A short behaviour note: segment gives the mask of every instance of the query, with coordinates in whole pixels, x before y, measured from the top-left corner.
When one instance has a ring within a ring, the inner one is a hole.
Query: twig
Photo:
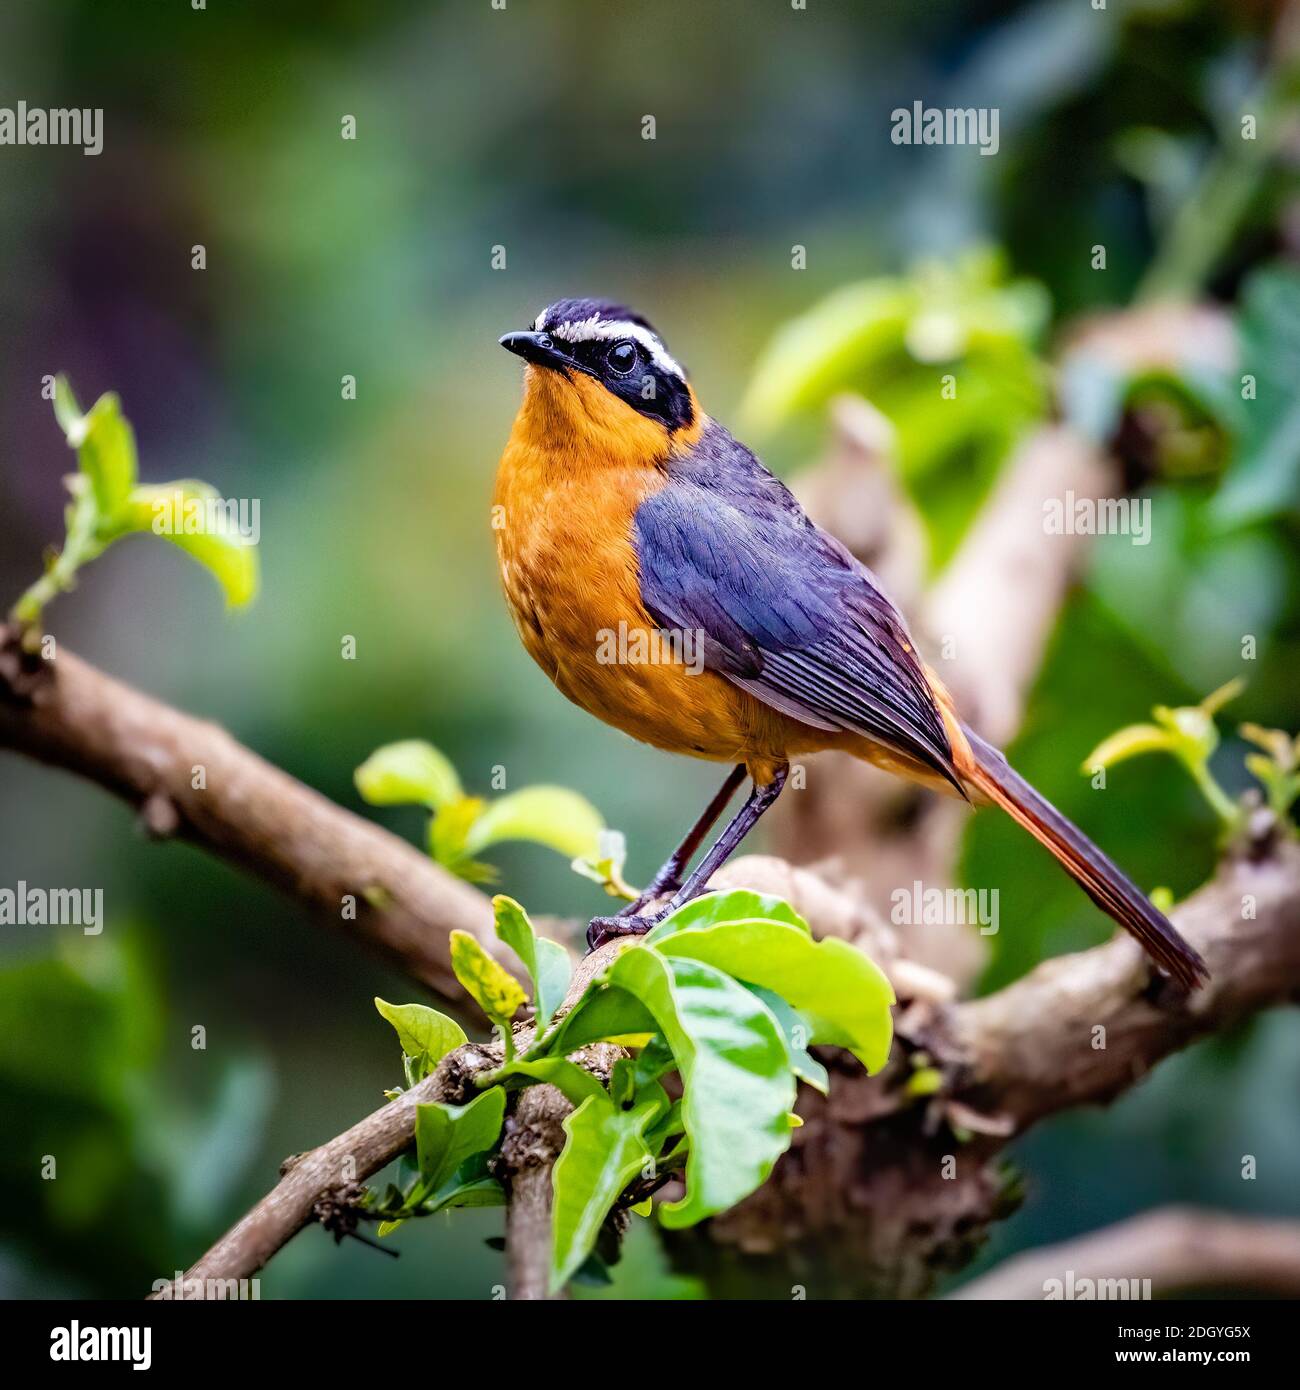
[[[150,833],[181,837],[272,883],[331,922],[395,959],[416,977],[452,1001],[465,996],[450,967],[448,936],[455,927],[471,932],[495,952],[500,949],[492,931],[492,914],[487,899],[389,831],[348,811],[252,753],[215,724],[190,717],[107,676],[60,647],[56,659],[47,663],[20,650],[16,628],[0,626],[0,745],[91,779],[138,809]]]
[[[184,1299],[219,1297],[220,1281],[251,1277],[287,1242],[316,1216],[327,1217],[333,1209],[360,1194],[360,1184],[412,1144],[417,1104],[453,1099],[447,1075],[441,1070],[326,1144],[288,1162],[279,1184],[187,1271],[181,1288]]]
[[[502,1064],[501,1044],[466,1044],[446,1056],[434,1073],[333,1140],[286,1163],[279,1184],[186,1272],[182,1287],[185,1298],[220,1297],[220,1281],[252,1277],[291,1238],[314,1220],[333,1225],[341,1211],[352,1208],[363,1183],[413,1144],[417,1105],[434,1102],[464,1104],[476,1094],[476,1077]],[[507,1245],[513,1297],[546,1298],[550,1264],[550,1174],[565,1140],[560,1123],[572,1107],[554,1087],[536,1084],[523,1091],[507,1122],[497,1173],[511,1190],[511,1208],[507,1218]],[[612,960],[624,943],[615,939],[584,959],[574,974],[557,1018],[578,1001],[590,980]],[[575,1060],[606,1082],[620,1048],[598,1043],[573,1055]],[[516,1028],[516,1046],[522,1050],[530,1044],[533,1030],[526,1025]]]
[[[1300,1298],[1300,1222],[1241,1217],[1189,1208],[1168,1207],[1116,1224],[1076,1240],[1020,1254],[953,1293],[960,1300],[1035,1300],[1064,1297],[1068,1288],[1079,1291],[1075,1296],[1094,1296],[1098,1286],[1123,1281],[1131,1293],[1135,1283],[1142,1298],[1197,1290],[1233,1290],[1286,1298]],[[1092,1289],[1084,1295],[1084,1281],[1090,1281]]]

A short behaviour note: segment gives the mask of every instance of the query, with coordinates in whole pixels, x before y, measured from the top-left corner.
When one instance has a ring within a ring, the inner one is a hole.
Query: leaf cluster
[[[112,543],[132,533],[155,533],[189,554],[217,579],[231,608],[245,606],[258,592],[257,548],[228,521],[229,513],[215,489],[200,480],[184,479],[162,484],[140,484],[134,433],[115,393],[103,394],[83,413],[66,378],[61,375],[54,382],[53,410],[69,446],[77,452],[78,471],[65,479],[71,498],[65,513],[66,535],[62,549],[50,556],[44,575],[24,593],[12,609],[13,618],[25,627],[38,623],[46,603],[73,586],[78,568],[98,557]],[[191,517],[200,517],[203,524],[191,524]]]
[[[477,857],[491,845],[508,841],[525,841],[540,844],[569,857],[580,872],[604,882],[621,869],[622,853],[606,846],[610,835],[599,812],[579,793],[557,785],[532,785],[490,800],[466,793],[455,767],[446,756],[426,740],[410,739],[385,745],[376,750],[353,774],[358,791],[368,803],[378,806],[419,805],[431,812],[427,835],[428,852],[440,864],[470,882],[493,882],[497,870]],[[608,862],[604,873],[587,868],[601,861],[602,851]]]
[[[1228,837],[1242,827],[1246,806],[1232,799],[1213,776],[1208,763],[1221,742],[1214,715],[1245,688],[1240,677],[1214,690],[1197,705],[1173,708],[1157,705],[1153,710],[1153,722],[1125,726],[1102,741],[1084,761],[1083,772],[1090,774],[1144,753],[1164,753],[1175,758],[1186,769],[1221,822],[1223,834]],[[1247,722],[1239,727],[1242,736],[1262,751],[1248,753],[1244,765],[1263,786],[1266,802],[1279,823],[1285,825],[1300,791],[1300,737]]]
[[[458,933],[452,945],[455,973],[504,1038],[504,1065],[477,1078],[482,1094],[467,1106],[419,1105],[414,1159],[405,1159],[404,1183],[367,1202],[387,1230],[400,1220],[455,1206],[505,1201],[491,1170],[510,1093],[540,1082],[557,1087],[574,1107],[563,1123],[567,1139],[553,1169],[552,1285],[557,1289],[600,1262],[596,1245],[611,1212],[680,1172],[684,1195],[658,1208],[664,1226],[685,1227],[733,1206],[761,1185],[791,1141],[797,1080],[826,1091],[827,1074],[807,1049],[817,1043],[847,1048],[872,1072],[883,1066],[891,1045],[893,992],[881,971],[864,954],[841,940],[814,941],[804,920],[784,901],[745,889],[697,898],[624,947],[565,1014],[556,1016],[569,982],[569,959],[558,945],[537,936],[523,908],[506,896],[494,899],[497,933],[523,961],[532,982],[536,1014],[532,1040],[521,1053],[515,1047],[511,1019],[524,1000],[524,989],[474,938]],[[420,1080],[463,1039],[458,1026],[425,1006],[378,1003],[402,1041],[408,1085]],[[574,1060],[581,1048],[608,1041],[628,1049],[605,1081]],[[674,1073],[681,1099],[671,1099],[664,1080]],[[648,1200],[631,1208],[649,1215]]]

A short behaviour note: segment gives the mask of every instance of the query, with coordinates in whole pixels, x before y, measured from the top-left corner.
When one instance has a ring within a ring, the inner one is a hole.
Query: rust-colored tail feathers
[[[1004,810],[1046,848],[1097,905],[1130,933],[1162,969],[1192,989],[1209,977],[1205,963],[1139,888],[1094,844],[1014,770],[999,751],[963,726],[972,753],[972,763],[960,769],[968,781]]]

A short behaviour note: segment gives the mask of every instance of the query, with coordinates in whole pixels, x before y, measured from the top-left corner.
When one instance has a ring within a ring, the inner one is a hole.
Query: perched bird
[[[592,299],[564,299],[543,310],[529,330],[507,333],[499,343],[526,362],[523,400],[500,464],[494,499],[494,526],[505,596],[526,649],[569,700],[634,737],[670,751],[735,765],[718,794],[639,899],[616,917],[594,918],[587,937],[592,946],[616,933],[642,931],[700,892],[782,790],[791,758],[831,748],[974,802],[997,804],[1046,847],[1096,904],[1136,937],[1157,965],[1191,988],[1207,975],[1203,962],[1145,895],[1086,837],[1010,767],[1002,754],[963,724],[941,682],[919,657],[905,623],[865,566],[811,521],[785,486],[701,407],[685,374],[646,319],[622,306]],[[686,866],[748,772],[753,784],[749,798],[690,874]],[[670,892],[668,908],[649,914],[643,909]]]

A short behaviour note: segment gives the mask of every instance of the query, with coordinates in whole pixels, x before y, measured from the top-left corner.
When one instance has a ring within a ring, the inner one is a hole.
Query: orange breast
[[[791,723],[704,667],[696,633],[663,636],[641,602],[631,520],[640,501],[666,482],[650,450],[656,442],[619,428],[579,437],[573,428],[537,430],[527,397],[500,465],[494,498],[493,524],[504,591],[520,636],[531,655],[564,694],[592,714],[643,741],[668,750],[724,761],[779,761],[786,738],[779,726]]]

